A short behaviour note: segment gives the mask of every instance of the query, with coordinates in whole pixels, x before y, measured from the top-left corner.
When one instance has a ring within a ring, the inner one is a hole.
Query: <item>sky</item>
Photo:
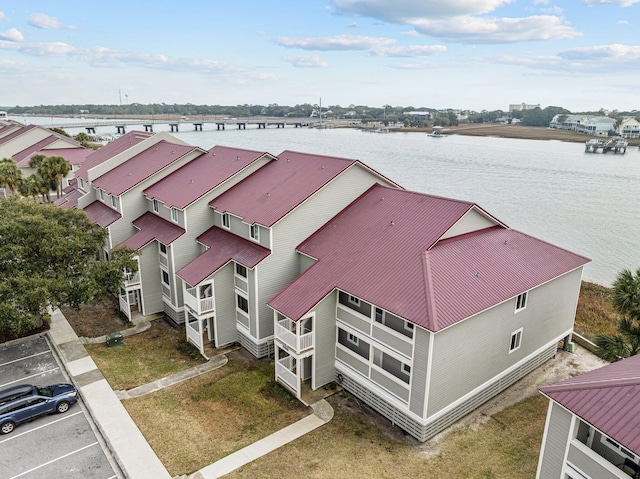
[[[608,110],[629,111],[640,108],[640,0],[282,0],[92,1],[3,0],[0,4],[0,105],[105,104],[158,103],[293,105],[299,104],[393,106],[491,110],[508,110],[509,104],[523,103],[565,107],[573,112]]]

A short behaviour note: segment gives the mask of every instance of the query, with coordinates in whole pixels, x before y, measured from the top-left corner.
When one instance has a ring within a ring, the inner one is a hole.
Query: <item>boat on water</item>
[[[600,139],[590,139],[585,144],[585,152],[595,153],[602,149],[602,153],[606,153],[612,151],[616,154],[625,154],[629,143],[626,139],[619,137],[612,137],[614,138]]]
[[[435,137],[442,137],[446,136],[445,131],[445,129],[441,126],[433,126],[432,129],[431,133],[428,134],[428,136]]]

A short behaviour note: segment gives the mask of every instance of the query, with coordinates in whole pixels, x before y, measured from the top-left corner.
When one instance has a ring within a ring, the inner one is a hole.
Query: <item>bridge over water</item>
[[[49,128],[83,128],[87,130],[87,133],[94,134],[98,128],[111,127],[115,127],[118,134],[125,134],[127,126],[143,126],[145,131],[153,131],[153,125],[169,125],[171,132],[178,132],[181,125],[192,125],[195,131],[202,131],[204,125],[211,124],[215,124],[218,130],[224,130],[227,125],[234,125],[239,129],[246,129],[247,125],[257,126],[258,129],[270,127],[283,128],[288,126],[299,127],[314,127],[320,120],[305,118],[248,118],[244,119],[230,118],[217,119],[209,118],[194,119],[184,118],[179,120],[165,119],[153,119],[124,119],[102,120],[81,120],[77,122],[71,122],[48,125]]]

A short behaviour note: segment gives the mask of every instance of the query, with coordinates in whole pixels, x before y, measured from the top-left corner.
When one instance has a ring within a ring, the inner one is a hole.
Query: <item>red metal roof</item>
[[[228,212],[243,219],[247,223],[252,224],[256,223],[270,227],[303,202],[314,193],[356,162],[356,160],[286,151],[278,156],[278,160],[271,162],[210,202],[209,204],[221,213]]]
[[[187,154],[197,148],[189,145],[175,144],[162,140],[136,155],[97,178],[92,183],[95,188],[103,189],[107,194],[114,195],[120,195],[186,155]]]
[[[86,194],[80,190],[73,187],[74,186],[69,186],[67,191],[65,191],[65,195],[55,200],[54,203],[66,209],[76,208],[78,203],[79,198]]]
[[[120,218],[122,217],[118,212],[113,210],[101,202],[96,200],[84,208],[84,210],[87,214],[90,220],[95,223],[104,228],[106,228]]]
[[[0,139],[0,144],[2,144],[6,143],[23,134],[37,127],[35,126],[37,125],[29,125],[27,126],[22,126],[18,129],[5,136],[1,138]]]
[[[270,154],[264,152],[219,146],[215,146],[206,153],[191,161],[174,172],[143,191],[148,198],[161,200],[167,207],[175,207],[183,209],[205,194],[224,182],[248,166],[266,155],[274,159]]]
[[[212,227],[197,238],[198,241],[208,247],[206,251],[178,271],[176,274],[192,286],[196,286],[227,263],[232,260],[241,264],[248,268],[253,268],[270,254],[270,250],[235,235],[217,227]]]
[[[116,246],[118,247],[126,246],[132,249],[138,250],[151,242],[151,241],[156,240],[166,245],[170,244],[185,233],[184,229],[150,212],[146,212],[141,216],[132,222],[132,223],[139,231]]]
[[[149,132],[132,131],[105,145],[88,155],[81,168],[75,172],[75,177],[80,177],[85,181],[89,182],[88,171],[92,168],[115,156],[145,140],[154,134]]]
[[[12,158],[15,161],[19,167],[24,168],[29,167],[29,159],[35,154],[42,148],[58,140],[58,139],[55,135],[51,135],[33,144],[21,151],[13,155]],[[50,156],[49,154],[44,156]]]
[[[298,247],[299,251],[317,259],[316,263],[269,302],[270,306],[296,321],[334,289],[338,288],[429,330],[437,331],[493,306],[586,263],[587,259],[505,227],[495,220],[498,226],[440,241],[440,237],[471,209],[492,218],[473,203],[438,197],[375,185]]]
[[[573,413],[635,454],[640,456],[640,390],[640,354],[626,359],[540,389],[541,392]]]

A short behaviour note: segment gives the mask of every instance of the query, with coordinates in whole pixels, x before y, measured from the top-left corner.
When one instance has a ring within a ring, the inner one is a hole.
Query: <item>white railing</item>
[[[201,299],[198,299],[196,295],[197,291],[195,290],[198,288],[189,288],[185,290],[184,300],[185,304],[198,314],[201,314],[207,312],[211,312],[214,310],[213,297],[209,297]]]
[[[131,318],[130,307],[127,301],[127,295],[120,295],[119,298],[119,305],[120,309],[129,319]]]
[[[200,331],[199,331],[193,327],[191,322],[187,319],[185,328],[187,335],[187,339],[200,348],[202,347],[202,339]],[[198,322],[193,322],[196,324]]]
[[[289,369],[292,367],[292,358],[289,356],[279,360],[276,364],[276,377],[282,380],[295,391],[298,391],[298,379],[296,374]]]
[[[313,347],[313,332],[311,331],[299,336],[295,332],[291,331],[291,327],[296,325],[290,319],[286,318],[277,322],[275,334],[277,339],[278,339],[294,350],[298,353],[305,350]]]
[[[124,285],[125,287],[129,287],[133,285],[136,285],[140,283],[140,272],[138,271],[134,274],[129,273],[125,276]]]

